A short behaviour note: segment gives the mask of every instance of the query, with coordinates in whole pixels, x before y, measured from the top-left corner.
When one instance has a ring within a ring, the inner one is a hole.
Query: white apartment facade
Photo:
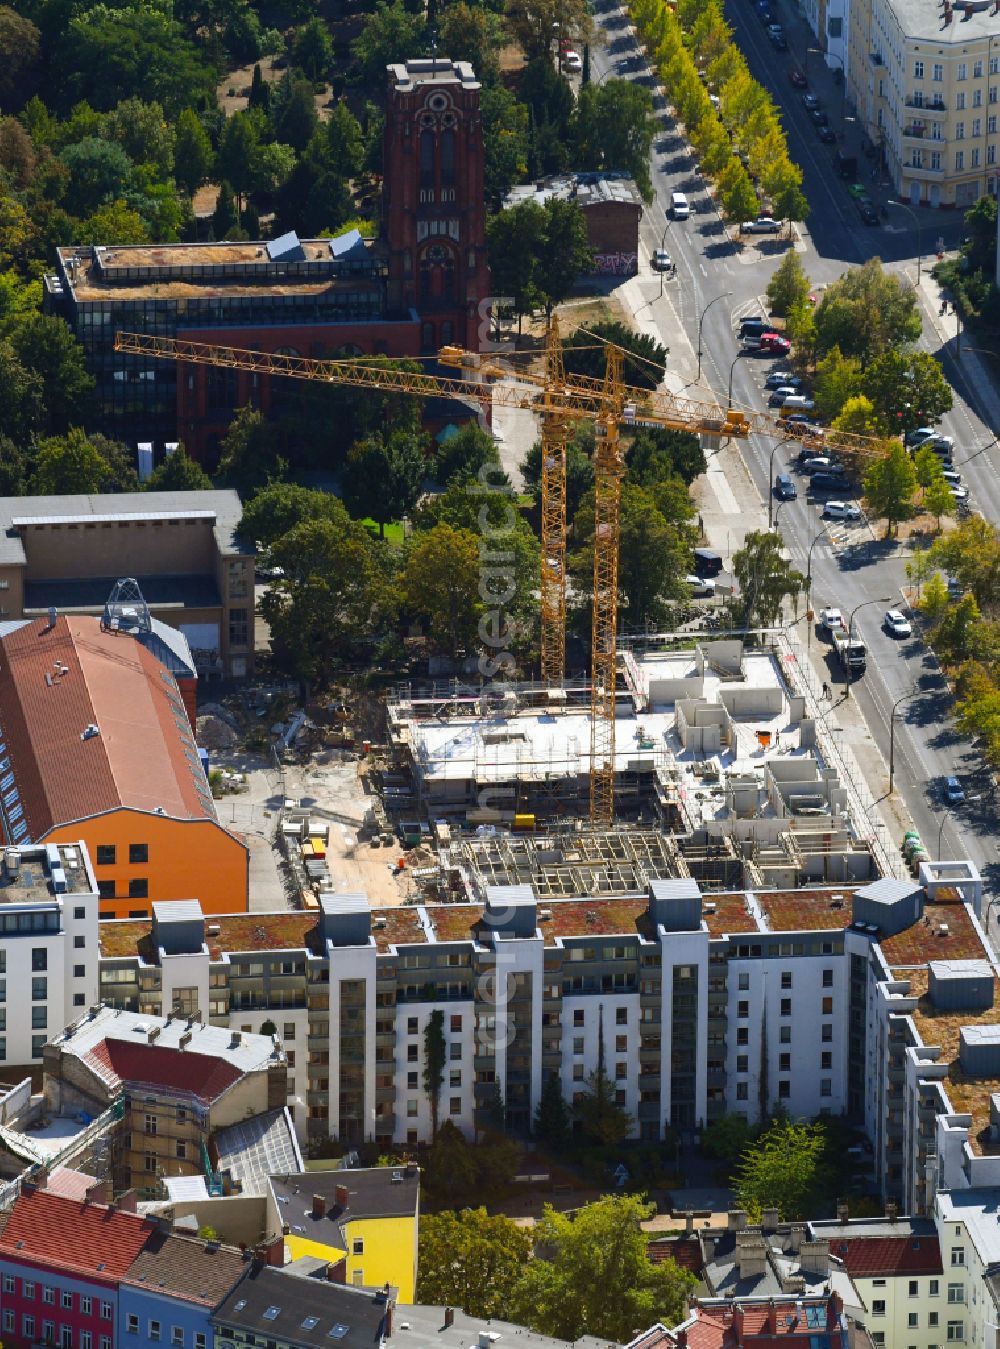
[[[871,4],[850,5],[847,62],[848,96],[866,136],[880,149],[883,164],[901,201],[913,206],[969,208],[983,193],[996,193],[1000,105],[1000,29],[994,0],[942,0],[942,4],[928,4],[921,0],[871,0]]]

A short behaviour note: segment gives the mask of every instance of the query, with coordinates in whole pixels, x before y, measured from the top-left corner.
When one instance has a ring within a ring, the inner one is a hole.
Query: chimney
[[[384,1320],[383,1339],[387,1340],[392,1338],[393,1330],[393,1314],[394,1304],[390,1299],[386,1304]]]
[[[830,1271],[830,1264],[829,1241],[824,1239],[804,1242],[800,1249],[800,1266],[807,1273],[819,1276],[826,1276]]]
[[[314,1193],[312,1197],[312,1205],[311,1216],[315,1219],[323,1219],[326,1215],[326,1200],[324,1196],[320,1194]]]
[[[755,1233],[740,1233],[737,1237],[736,1255],[739,1271],[740,1281],[764,1276],[767,1271],[767,1248],[763,1239]]]
[[[239,1047],[243,1036],[239,1030],[234,1030],[231,1035],[230,1048],[233,1049]]]
[[[339,1184],[335,1188],[335,1204],[341,1209],[347,1209],[349,1202],[349,1195],[347,1186]]]
[[[737,1232],[745,1230],[747,1223],[747,1216],[745,1211],[737,1209],[728,1211],[727,1220],[727,1226],[729,1231]]]
[[[777,1232],[779,1223],[779,1213],[776,1208],[762,1209],[761,1220],[761,1227],[763,1232],[768,1233],[773,1233]]]
[[[886,1204],[886,1216],[890,1224],[895,1224],[898,1219],[898,1206],[895,1202],[891,1201]]]
[[[189,1030],[183,1033],[179,1038],[178,1045],[179,1049],[183,1050],[192,1040],[192,1032]]]
[[[805,1227],[801,1224],[792,1224],[789,1233],[789,1248],[792,1252],[797,1254],[801,1248],[805,1231]]]
[[[449,1328],[453,1326],[455,1313],[453,1307],[447,1306],[444,1313],[444,1324],[445,1328]]]
[[[56,625],[58,614],[57,608],[51,605],[48,609],[48,615],[47,630],[53,629]]]
[[[676,1341],[677,1349],[687,1349],[687,1333],[686,1329],[681,1329],[676,1332]]]
[[[695,1229],[695,1219],[693,1211],[686,1211],[684,1215],[685,1219],[685,1235],[692,1235]]]
[[[702,1233],[701,1238],[701,1243],[704,1261],[709,1264],[714,1260],[717,1240],[717,1236],[713,1233]]]
[[[849,1220],[849,1204],[845,1201],[838,1201],[836,1210],[837,1214],[837,1221],[842,1224],[847,1224]]]

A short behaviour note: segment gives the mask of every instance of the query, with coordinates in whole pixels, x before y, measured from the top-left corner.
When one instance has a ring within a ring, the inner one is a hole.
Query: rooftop
[[[582,207],[612,202],[642,208],[642,197],[634,180],[625,173],[588,173],[553,175],[530,183],[514,186],[502,204],[506,209],[531,200],[543,206],[548,200],[574,200]]]
[[[149,521],[155,519],[180,519],[201,518],[211,523],[218,548],[224,554],[252,554],[254,550],[239,540],[236,533],[242,514],[242,504],[236,491],[231,489],[195,491],[138,492],[114,494],[82,494],[16,497],[0,497],[0,565],[23,565],[27,560],[20,531],[31,527],[31,522],[56,519],[83,524],[100,521]],[[20,522],[15,529],[14,519]]]
[[[938,1231],[932,1218],[904,1217],[893,1222],[887,1218],[814,1222],[809,1225],[813,1238],[829,1240],[831,1255],[841,1261],[849,1274],[855,1278],[930,1275],[943,1273]]]
[[[36,845],[18,848],[16,870],[12,861],[5,861],[0,868],[0,905],[54,903],[60,894],[73,896],[86,895],[96,896],[96,883],[92,880],[85,844]],[[57,870],[58,892],[52,873]],[[55,869],[50,859],[57,860]]]
[[[922,921],[893,936],[881,939],[880,946],[887,965],[901,967],[922,965],[931,960],[981,959],[984,954],[983,942],[979,931],[957,891],[946,896],[939,891],[934,901],[925,903]]]
[[[162,1084],[169,1089],[214,1098],[245,1073],[263,1070],[269,1062],[280,1062],[272,1038],[189,1021],[181,1017],[169,1019],[103,1007],[66,1030],[53,1041],[63,1053],[82,1059],[114,1092],[122,1081],[139,1081]],[[150,1044],[149,1035],[156,1030],[156,1041]]]
[[[302,1277],[266,1266],[252,1266],[245,1277],[224,1299],[213,1316],[213,1322],[302,1348],[339,1346],[343,1349],[379,1349],[386,1309],[384,1300],[366,1291],[324,1280]]]
[[[154,1231],[123,1277],[123,1283],[144,1287],[161,1295],[172,1296],[213,1308],[221,1301],[243,1275],[247,1266],[241,1250],[193,1238]]]
[[[777,891],[755,891],[754,896],[766,919],[768,928],[776,932],[803,930],[827,930],[847,928],[852,920],[851,898],[853,887],[845,886],[811,890],[801,889]]]
[[[217,1159],[216,1170],[229,1172],[234,1181],[238,1181],[243,1194],[265,1194],[272,1174],[303,1173],[304,1167],[293,1124],[286,1106],[239,1122],[216,1132],[212,1140],[212,1148]]]
[[[838,1305],[834,1297],[742,1299],[736,1304],[729,1300],[702,1300],[693,1304],[691,1315],[684,1324],[688,1349],[737,1349],[758,1339],[766,1341],[776,1337],[807,1341],[811,1349],[821,1349],[825,1346],[840,1346],[843,1342]]]
[[[3,709],[1,753],[5,754],[19,796],[4,806],[12,843],[41,839],[51,828],[120,808],[164,814],[176,819],[216,819],[215,810],[175,680],[142,644],[102,631],[98,618],[59,615],[52,626],[47,619],[11,623],[0,629],[0,705]]]
[[[992,0],[972,0],[967,9],[963,0],[953,6],[951,23],[945,23],[943,10],[938,5],[928,6],[918,0],[892,0],[891,6],[904,37],[926,41],[937,50],[946,45],[963,45],[983,41],[996,36],[997,31]]]
[[[92,613],[103,609],[118,577],[69,577],[26,581],[24,588],[24,610],[27,617],[54,607],[63,612]],[[215,576],[203,575],[162,575],[143,577],[141,583],[143,597],[150,610],[218,608],[223,603]]]
[[[151,1234],[152,1224],[136,1215],[97,1204],[88,1204],[25,1185],[14,1205],[0,1239],[0,1254],[9,1261],[26,1261],[108,1284],[115,1284],[126,1275]]]
[[[454,1323],[448,1328],[445,1324],[445,1308],[440,1306],[400,1304],[394,1312],[394,1334],[385,1342],[391,1346],[425,1349],[469,1349],[477,1343],[485,1323],[454,1308]],[[586,1334],[574,1341],[573,1345],[494,1318],[489,1321],[488,1328],[496,1349],[618,1349],[608,1342]],[[408,1330],[401,1329],[404,1324],[409,1326]]]
[[[271,1176],[270,1185],[283,1222],[289,1226],[290,1234],[326,1246],[343,1244],[342,1224],[355,1220],[414,1216],[418,1209],[420,1185],[419,1167],[341,1168]],[[316,1216],[313,1207],[313,1195],[321,1196],[325,1202],[324,1216]],[[340,1191],[346,1191],[346,1204],[340,1201]]]

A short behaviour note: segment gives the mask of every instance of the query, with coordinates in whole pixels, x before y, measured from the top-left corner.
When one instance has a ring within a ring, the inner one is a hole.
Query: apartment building
[[[207,1241],[166,1231],[159,1223],[120,1281],[117,1309],[117,1345],[122,1349],[138,1349],[142,1346],[162,1344],[174,1349],[208,1349],[213,1343],[212,1312],[247,1273],[248,1259],[241,1251],[221,1245],[218,1241]]]
[[[16,1068],[40,1064],[46,1042],[96,1002],[98,991],[98,902],[97,887],[85,842],[7,848],[0,856],[0,1074],[6,1077]]]
[[[0,618],[44,617],[52,607],[63,613],[102,615],[119,578],[128,577],[137,580],[147,609],[153,618],[182,632],[201,676],[244,677],[253,671],[253,548],[237,536],[243,508],[237,493],[228,489],[191,492],[147,492],[0,498]]]
[[[900,199],[912,205],[967,208],[984,193],[997,193],[998,117],[1000,113],[1000,41],[994,0],[964,0],[928,5],[919,0],[872,0],[871,4],[849,6],[848,95],[865,135],[881,148],[882,162]]]
[[[99,1115],[113,1105],[122,1109],[122,1127],[116,1136],[113,1167],[116,1192],[134,1187],[147,1197],[156,1197],[161,1182],[169,1177],[206,1175],[209,1140],[216,1131],[283,1106],[286,1094],[286,1061],[283,1051],[268,1037],[224,1030],[180,1017],[156,1018],[104,1007],[94,1009],[51,1041],[43,1054],[45,1104],[50,1116]]]
[[[102,917],[147,916],[151,901],[199,898],[205,908],[230,910],[246,907],[249,865],[247,844],[219,823],[186,708],[174,676],[152,651],[130,637],[107,630],[96,618],[53,614],[45,620],[19,620],[0,625],[0,827],[5,841],[16,848],[35,843],[86,842],[96,877]]]

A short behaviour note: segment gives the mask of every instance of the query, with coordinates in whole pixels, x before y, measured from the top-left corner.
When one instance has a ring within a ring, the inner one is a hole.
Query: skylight
[[[337,1340],[344,1339],[349,1332],[349,1327],[345,1324],[339,1322],[334,1324],[328,1333],[328,1337]]]
[[[262,1315],[264,1319],[274,1321],[278,1316],[281,1309],[277,1306],[271,1305],[266,1308]]]
[[[319,1318],[315,1316],[307,1316],[301,1324],[303,1329],[308,1330],[313,1330],[316,1326],[318,1324]]]

